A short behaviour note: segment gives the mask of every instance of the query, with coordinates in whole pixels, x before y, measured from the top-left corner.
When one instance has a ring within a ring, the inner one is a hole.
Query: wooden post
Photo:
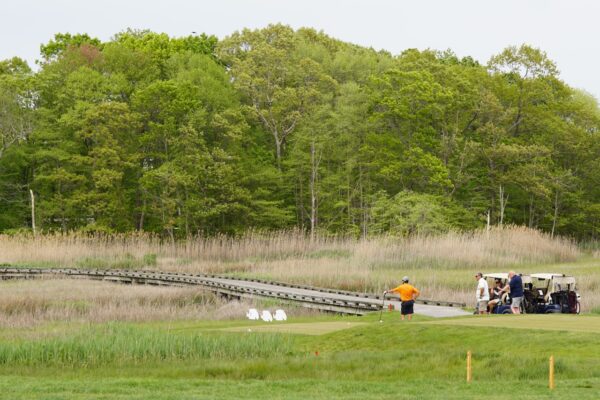
[[[467,372],[466,379],[467,383],[470,383],[472,380],[472,354],[470,350],[467,353]]]
[[[554,369],[554,357],[552,354],[549,359],[549,389],[552,390],[555,388]]]

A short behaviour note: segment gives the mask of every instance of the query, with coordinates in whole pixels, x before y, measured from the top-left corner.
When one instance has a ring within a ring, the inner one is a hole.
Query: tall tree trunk
[[[347,177],[346,175],[347,181],[347,211],[348,223],[347,221],[348,226],[353,225],[354,222],[352,217],[351,198],[351,191],[350,172],[349,174],[347,170]]]
[[[279,136],[275,133],[274,132],[274,136],[276,148],[276,155],[277,167],[280,172],[281,172],[281,156],[282,142],[279,138]]]
[[[554,238],[555,231],[557,222],[559,206],[559,194],[558,189],[555,194],[554,203],[554,211],[552,227],[551,232],[551,238]]]
[[[298,215],[297,213],[299,225],[301,231],[304,231],[305,217],[304,197],[304,191],[302,175],[298,177],[299,187],[299,192],[297,195],[297,202],[296,200]]]
[[[362,166],[359,162],[359,195],[360,193],[359,205],[361,213],[361,236],[366,239],[367,231],[367,222],[365,206],[364,195],[364,190],[363,173]]]
[[[36,236],[35,211],[35,199],[34,195],[33,190],[30,189],[29,192],[30,192],[31,202],[31,223],[33,235],[34,237]]]
[[[145,197],[142,192],[142,207],[138,223],[138,230],[143,232],[144,228],[145,211],[146,207],[146,197]]]
[[[311,164],[310,187],[311,204],[310,217],[310,230],[311,240],[314,240],[316,232],[317,227],[318,209],[318,195],[317,190],[318,170],[320,161],[317,156],[317,152],[314,140],[311,142],[310,153]]]
[[[529,214],[528,228],[533,228],[534,226],[534,220],[535,212],[534,203],[534,199],[533,195],[530,195]]]
[[[499,225],[502,226],[504,218],[506,205],[508,200],[508,195],[507,193],[505,197],[505,190],[503,186],[504,185],[499,185],[499,196],[500,208]]]

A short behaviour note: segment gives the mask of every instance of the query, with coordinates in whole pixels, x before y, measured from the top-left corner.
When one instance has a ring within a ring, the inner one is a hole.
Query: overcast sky
[[[307,26],[321,30],[338,39],[389,51],[396,54],[407,48],[451,49],[461,56],[471,55],[483,63],[507,46],[527,43],[544,50],[557,63],[563,79],[572,86],[584,89],[600,98],[600,1],[590,0],[368,0],[213,0],[207,1],[187,0],[13,0],[3,1],[0,10],[0,59],[17,56],[27,59],[32,64],[38,57],[40,44],[48,41],[56,32],[85,33],[107,40],[116,33],[129,27],[164,32],[174,36],[188,35],[193,31],[213,34],[221,38],[244,27],[255,28],[278,22],[288,24],[295,28]]]

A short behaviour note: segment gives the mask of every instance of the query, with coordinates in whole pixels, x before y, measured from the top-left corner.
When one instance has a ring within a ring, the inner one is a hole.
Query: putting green
[[[352,322],[334,321],[332,322],[298,323],[273,323],[250,326],[224,328],[219,330],[231,332],[273,332],[299,334],[312,335],[321,335],[341,330],[355,327],[367,324],[363,322]]]
[[[515,329],[532,329],[596,333],[600,333],[600,317],[589,315],[565,315],[548,314],[544,315],[487,315],[422,322],[422,324],[447,325],[482,327],[510,328]]]

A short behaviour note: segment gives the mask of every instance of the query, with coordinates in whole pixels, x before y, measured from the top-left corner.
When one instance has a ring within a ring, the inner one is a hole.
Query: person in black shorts
[[[414,312],[414,301],[420,294],[419,290],[410,284],[409,283],[409,278],[405,275],[402,280],[402,284],[395,288],[389,291],[399,294],[401,302],[401,319],[404,320],[406,315],[409,321],[412,319],[412,315]]]

